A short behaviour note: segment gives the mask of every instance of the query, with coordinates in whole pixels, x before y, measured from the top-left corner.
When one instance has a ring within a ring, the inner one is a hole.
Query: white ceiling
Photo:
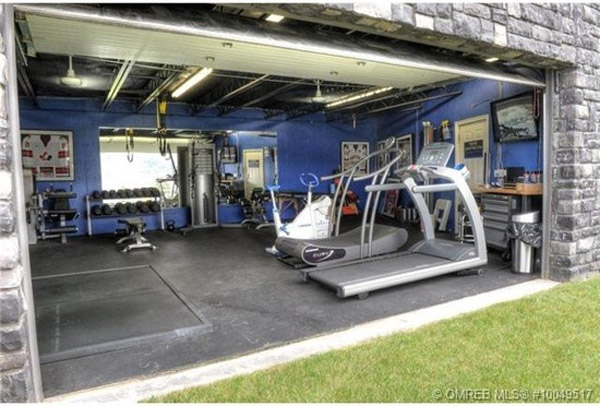
[[[218,39],[77,21],[64,20],[34,15],[29,15],[27,19],[36,51],[45,53],[119,59],[131,59],[142,62],[165,63],[179,65],[208,66],[216,69],[331,81],[402,88],[421,85],[456,78],[461,75],[368,61],[363,67],[358,65],[360,59],[346,58],[311,52],[235,41],[229,41],[231,48],[224,46],[222,39]],[[215,62],[209,62],[206,57],[213,57]],[[337,72],[337,76],[330,73]]]
[[[167,13],[161,16],[142,14],[123,8],[100,9],[73,5],[25,5],[18,5],[18,9],[26,14],[27,23],[35,48],[39,52],[122,59],[132,59],[137,61],[212,67],[216,69],[370,85],[404,88],[438,82],[465,76],[491,79],[542,87],[544,83],[512,73],[502,72],[491,64],[471,62],[458,58],[439,54],[407,43],[397,44],[386,41],[374,41],[318,31],[295,30],[275,24],[210,13],[190,15],[175,15]]]

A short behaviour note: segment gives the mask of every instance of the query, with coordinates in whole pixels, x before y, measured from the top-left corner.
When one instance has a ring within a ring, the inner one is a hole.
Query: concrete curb
[[[66,403],[83,402],[137,402],[141,400],[196,386],[206,385],[221,380],[265,369],[314,355],[359,344],[372,339],[410,330],[439,321],[479,310],[495,304],[519,299],[558,286],[556,282],[538,279],[476,295],[362,324],[345,330],[269,349],[232,359],[150,377],[136,379],[49,398],[45,401]]]

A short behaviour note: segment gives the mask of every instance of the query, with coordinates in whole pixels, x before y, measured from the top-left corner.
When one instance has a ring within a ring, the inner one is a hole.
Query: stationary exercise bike
[[[292,222],[288,223],[282,223],[279,210],[276,203],[275,193],[280,191],[280,185],[266,186],[270,193],[273,204],[273,217],[276,229],[277,237],[287,237],[297,239],[317,239],[329,237],[330,206],[332,202],[330,196],[324,195],[313,202],[312,197],[312,188],[319,186],[319,180],[317,176],[311,173],[306,174],[302,173],[300,176],[300,182],[308,188],[307,199],[305,206],[298,214]],[[280,253],[273,246],[265,249],[270,254],[277,255]]]

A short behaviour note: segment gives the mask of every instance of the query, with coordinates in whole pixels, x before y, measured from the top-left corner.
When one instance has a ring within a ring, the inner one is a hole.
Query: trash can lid
[[[512,216],[512,221],[518,223],[531,223],[531,224],[539,222],[539,211],[535,211],[533,212],[529,212],[516,214]]]

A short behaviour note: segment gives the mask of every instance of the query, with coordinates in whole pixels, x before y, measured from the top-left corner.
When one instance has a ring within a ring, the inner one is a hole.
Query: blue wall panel
[[[351,125],[327,124],[320,115],[306,116],[301,119],[285,120],[276,118],[265,120],[260,110],[241,110],[219,118],[210,111],[198,116],[192,116],[189,106],[181,104],[170,104],[166,122],[168,127],[176,129],[251,131],[266,131],[277,132],[280,182],[283,190],[304,191],[305,187],[299,182],[298,177],[301,172],[313,172],[320,176],[330,173],[340,165],[340,142],[354,140],[369,141],[373,149],[378,129],[374,120],[366,120],[353,129]],[[72,189],[79,195],[76,206],[82,215],[77,222],[81,235],[87,231],[84,196],[101,187],[98,127],[125,127],[152,128],[156,127],[154,107],[150,106],[138,114],[130,103],[114,103],[108,112],[101,111],[101,103],[96,100],[79,100],[59,98],[40,98],[41,108],[37,109],[31,106],[26,99],[21,99],[21,129],[40,130],[71,130],[74,135],[74,156],[75,178]],[[116,219],[96,219],[94,223],[95,232],[114,232]],[[167,212],[165,218],[176,220],[177,227],[187,223],[187,213],[182,209]],[[156,228],[158,216],[148,217],[149,229]],[[68,189],[71,182],[53,182],[53,187]],[[39,182],[38,189],[43,190],[49,186],[49,182]],[[323,185],[317,190],[326,191],[328,185]]]
[[[451,90],[462,90],[462,94],[454,98],[440,99],[425,102],[420,110],[407,112],[397,111],[378,117],[380,131],[377,138],[381,140],[391,136],[399,136],[409,133],[413,134],[414,155],[415,160],[423,143],[423,132],[422,121],[430,121],[437,128],[443,120],[450,120],[452,138],[446,142],[454,143],[454,122],[485,114],[490,115],[489,143],[490,153],[490,180],[494,182],[493,172],[496,167],[496,158],[497,148],[502,147],[502,159],[504,167],[513,166],[523,166],[527,171],[541,170],[541,153],[542,147],[539,141],[530,141],[499,144],[494,140],[493,134],[490,103],[494,101],[521,93],[531,89],[524,86],[487,80],[472,80],[453,86]],[[442,198],[454,200],[454,193],[447,192],[436,194],[436,198]],[[452,210],[449,222],[450,230],[454,225],[454,210]],[[454,166],[454,156],[450,162]],[[440,91],[430,93],[435,95]],[[402,201],[407,200],[405,195]]]

